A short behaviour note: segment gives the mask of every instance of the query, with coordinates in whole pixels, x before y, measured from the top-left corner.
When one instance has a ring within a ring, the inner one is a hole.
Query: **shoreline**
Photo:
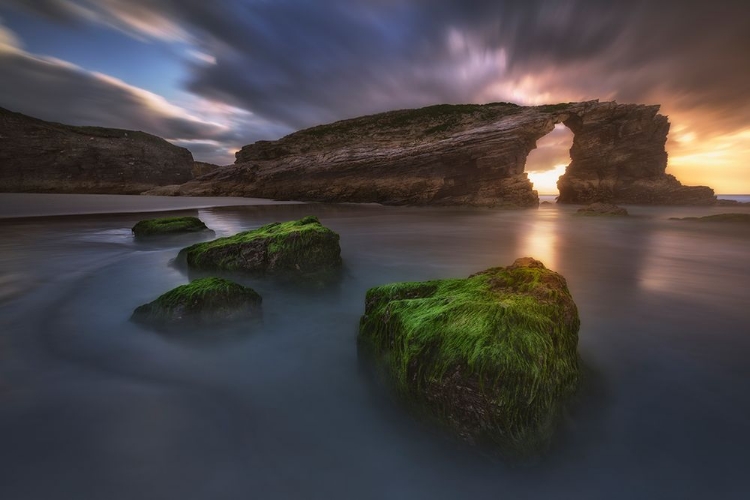
[[[248,206],[306,205],[320,202],[292,201],[283,201],[261,198],[227,197],[160,196],[100,194],[38,193],[0,193],[0,221],[16,221],[37,218],[160,213],[176,212],[214,208]],[[750,195],[717,195],[718,200],[735,200],[741,202],[750,202]],[[539,195],[539,202],[550,202],[554,206],[558,206],[555,200],[558,195]],[[337,203],[337,205],[387,206],[375,203],[346,203]],[[732,206],[711,205],[714,207],[732,210]],[[453,207],[451,209],[474,208],[478,207]],[[448,208],[434,205],[432,208]]]
[[[41,217],[117,214],[148,213],[170,212],[222,207],[305,204],[307,202],[281,201],[259,198],[217,197],[186,197],[98,194],[20,193],[0,193],[0,220],[10,220]]]

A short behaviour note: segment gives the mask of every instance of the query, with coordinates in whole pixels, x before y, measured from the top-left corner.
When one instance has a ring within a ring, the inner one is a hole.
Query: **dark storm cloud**
[[[441,102],[480,102],[490,100],[531,100],[548,94],[551,100],[613,98],[623,102],[663,102],[666,113],[701,111],[709,118],[702,126],[707,133],[745,125],[750,109],[750,64],[746,64],[750,35],[746,1],[634,1],[450,0],[268,1],[128,0],[51,0],[14,2],[48,17],[78,12],[82,18],[95,19],[143,37],[179,38],[216,59],[215,64],[192,64],[185,86],[198,95],[242,107],[274,123],[297,128],[341,118],[403,107],[413,107]]]
[[[222,140],[236,138],[235,133],[221,126],[189,117],[182,109],[174,107],[158,96],[104,75],[90,72],[64,61],[35,56],[7,43],[14,40],[7,36],[0,38],[0,66],[3,70],[0,80],[0,106],[46,120],[75,124],[95,125],[142,130],[167,138],[216,138]]]
[[[426,0],[409,2],[365,0],[355,1],[277,1],[221,2],[150,0],[104,0],[95,7],[137,30],[155,19],[171,19],[194,37],[195,43],[218,60],[216,65],[195,65],[187,85],[195,93],[233,103],[272,119],[297,127],[369,112],[441,102],[462,102],[482,100],[486,88],[496,81],[516,79],[542,72],[559,72],[560,80],[541,81],[542,91],[591,98],[609,96],[624,101],[666,101],[671,107],[683,109],[700,108],[733,112],[724,121],[736,120],[738,108],[747,112],[750,71],[746,51],[750,44],[750,29],[746,2],[732,1],[599,2],[590,0],[552,1],[502,1]],[[39,5],[45,12],[70,2],[48,0]]]

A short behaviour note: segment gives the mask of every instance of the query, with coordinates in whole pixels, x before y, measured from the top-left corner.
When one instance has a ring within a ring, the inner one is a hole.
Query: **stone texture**
[[[658,114],[659,106],[625,105],[608,102],[587,106],[583,113],[572,113],[564,123],[574,134],[574,141],[571,150],[571,162],[558,182],[559,202],[585,204],[601,202],[655,205],[659,204],[680,205],[713,205],[716,200],[712,189],[704,186],[685,187],[671,175],[665,173],[667,158],[665,146],[670,125],[666,116]]]
[[[594,216],[627,216],[628,214],[626,209],[613,204],[600,202],[596,202],[577,210],[577,215]]]
[[[667,118],[658,114],[659,106],[590,102],[527,107],[506,103],[479,105],[441,105],[413,110],[400,110],[352,119],[302,130],[276,141],[260,141],[244,147],[237,153],[235,165],[222,167],[182,186],[151,194],[219,195],[334,202],[372,202],[401,205],[466,205],[496,207],[536,207],[539,198],[524,170],[527,156],[539,139],[551,131],[556,123],[564,123],[576,134],[571,152],[572,162],[559,184],[562,203],[590,203],[596,201],[655,204],[709,204],[715,201],[712,189],[704,187],[686,187],[665,173],[667,157],[664,147],[669,127]]]
[[[76,127],[43,121],[0,108],[0,192],[53,192],[137,194],[157,186],[183,183],[193,178],[192,170],[194,166],[192,155],[187,149],[175,146],[160,138],[143,132],[93,127]]]

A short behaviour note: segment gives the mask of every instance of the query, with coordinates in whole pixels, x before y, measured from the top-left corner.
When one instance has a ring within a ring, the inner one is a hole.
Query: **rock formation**
[[[261,296],[251,288],[221,278],[212,277],[195,280],[186,285],[179,286],[165,293],[150,303],[139,306],[131,316],[132,321],[157,327],[176,327],[208,325],[256,317],[260,317]]]
[[[254,230],[242,232],[231,236],[193,245],[180,251],[180,257],[185,259],[189,268],[196,270],[211,271],[234,271],[258,275],[275,275],[285,277],[312,279],[334,277],[342,263],[338,234],[322,225],[316,217],[310,215],[300,220],[281,223],[271,223]]]
[[[7,192],[111,193],[122,194],[137,194],[157,186],[183,183],[193,178],[192,172],[194,165],[192,154],[186,149],[175,146],[160,138],[143,132],[95,127],[77,127],[43,121],[0,108],[0,191]],[[208,171],[205,167],[199,165],[198,172]]]
[[[576,215],[593,216],[625,216],[629,215],[626,209],[613,204],[601,202],[596,202],[577,210]]]
[[[414,283],[398,283],[381,286],[368,290],[358,341],[363,358],[389,381],[397,393],[420,414],[443,425],[473,443],[497,443],[506,453],[535,454],[548,445],[563,405],[576,389],[579,377],[577,348],[579,317],[564,278],[532,258],[523,258],[504,268],[493,268],[466,278]]]
[[[588,102],[526,107],[505,103],[481,105],[439,105],[413,110],[401,110],[347,120],[299,131],[276,141],[260,141],[244,147],[236,155],[235,165],[222,167],[178,188],[171,187],[163,193],[156,189],[153,194],[228,195],[329,202],[377,202],[387,204],[433,205],[467,205],[497,207],[537,207],[538,197],[524,171],[526,159],[538,140],[560,123],[567,125],[575,134],[571,155],[572,161],[560,182],[560,201],[566,203],[590,203],[596,201],[620,203],[673,204],[712,204],[715,200],[712,189],[705,187],[684,187],[672,176],[665,174],[667,155],[664,148],[669,127],[667,118],[658,114],[659,107],[609,102]]]
[[[189,233],[209,230],[204,222],[195,217],[168,217],[161,218],[141,220],[133,226],[132,231],[133,235],[137,238],[144,238],[185,233]]]

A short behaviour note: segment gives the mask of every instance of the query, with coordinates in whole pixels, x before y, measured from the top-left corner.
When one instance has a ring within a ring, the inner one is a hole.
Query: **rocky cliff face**
[[[569,167],[559,183],[561,202],[574,203],[596,202],[662,204],[709,204],[715,201],[712,189],[704,187],[684,187],[672,176],[665,174],[667,155],[664,148],[669,127],[667,118],[658,114],[659,106],[590,102],[524,107],[506,103],[479,105],[442,105],[413,110],[402,110],[337,122],[300,131],[276,141],[260,141],[241,149],[234,166],[224,167],[170,191],[170,194],[254,196],[267,198],[341,202],[377,202],[391,204],[525,207],[538,205],[538,197],[524,171],[526,159],[538,139],[552,131],[556,123],[565,123],[575,134]]]
[[[583,112],[574,112],[563,122],[574,134],[574,141],[570,152],[572,161],[557,184],[560,192],[559,201],[563,203],[581,203],[605,202],[635,204],[670,204],[677,205],[714,204],[715,200],[713,189],[704,186],[690,187],[684,186],[674,177],[665,173],[667,158],[665,147],[670,124],[665,116],[658,114],[659,106],[622,105],[609,102],[584,106]]]
[[[160,138],[141,132],[93,127],[77,127],[47,122],[0,108],[0,192],[60,192],[136,194],[157,186],[182,183],[192,179],[193,159],[189,150],[175,146]]]

